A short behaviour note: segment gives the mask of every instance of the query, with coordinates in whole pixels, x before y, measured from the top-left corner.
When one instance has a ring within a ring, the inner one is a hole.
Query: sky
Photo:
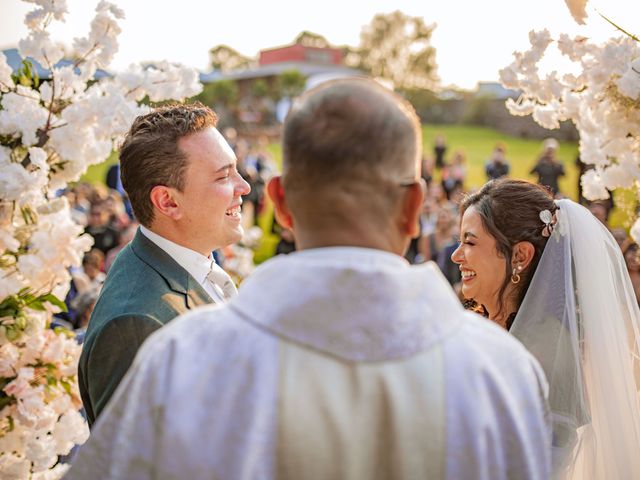
[[[590,14],[585,26],[576,25],[563,0],[371,0],[365,1],[325,0],[314,2],[283,0],[258,1],[232,0],[111,0],[125,11],[126,19],[121,22],[120,49],[110,68],[117,70],[135,62],[165,60],[182,63],[206,72],[209,48],[224,43],[249,56],[255,56],[261,49],[288,44],[304,29],[323,35],[331,44],[357,46],[362,28],[378,13],[387,13],[398,9],[409,15],[423,17],[427,24],[437,23],[431,42],[436,49],[436,60],[442,85],[473,89],[479,81],[497,81],[499,69],[511,63],[513,51],[528,49],[528,31],[548,28],[553,35],[564,32],[601,41],[616,34],[613,28],[598,16],[593,7],[633,33],[640,34],[634,27],[640,27],[640,0],[589,0]],[[55,22],[50,29],[54,38],[71,43],[73,38],[86,35],[98,0],[67,0],[69,13],[65,24]],[[0,0],[0,48],[15,46],[27,33],[22,18],[34,6],[17,0]],[[554,68],[558,58],[550,57],[550,68]]]

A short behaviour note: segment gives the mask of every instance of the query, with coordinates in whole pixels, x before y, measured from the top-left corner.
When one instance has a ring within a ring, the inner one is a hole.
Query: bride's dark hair
[[[535,247],[534,257],[528,267],[520,273],[520,282],[515,285],[514,296],[515,304],[519,307],[528,289],[548,239],[542,233],[545,225],[540,218],[540,212],[548,210],[553,214],[557,208],[549,191],[543,187],[526,181],[510,179],[500,179],[488,182],[479,191],[464,198],[461,204],[461,216],[471,205],[477,211],[487,232],[496,240],[497,253],[505,259],[505,280],[499,291],[498,306],[498,314],[503,313],[505,293],[510,282],[512,274],[511,259],[514,245],[521,241],[528,241]]]

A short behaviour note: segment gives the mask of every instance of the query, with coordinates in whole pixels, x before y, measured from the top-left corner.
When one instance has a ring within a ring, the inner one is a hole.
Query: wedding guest
[[[485,162],[485,172],[488,180],[496,179],[508,176],[510,169],[510,165],[505,156],[506,149],[505,145],[501,143],[497,143],[495,146],[490,159]]]
[[[128,133],[120,151],[120,161],[122,182],[141,225],[133,240],[123,248],[111,267],[88,327],[79,364],[79,388],[90,426],[105,406],[131,364],[140,346],[148,336],[178,315],[196,306],[213,302],[220,303],[235,294],[235,287],[227,274],[212,261],[211,254],[213,250],[238,241],[242,236],[240,207],[241,197],[249,192],[249,186],[237,173],[235,155],[216,128],[216,116],[209,108],[197,104],[163,106],[137,118]]]
[[[436,136],[433,150],[434,154],[435,162],[435,168],[440,169],[444,167],[446,163],[445,160],[445,154],[447,149],[446,140],[443,135],[440,134]]]
[[[94,248],[84,255],[82,262],[82,267],[80,270],[72,272],[72,277],[78,293],[82,293],[89,290],[101,287],[105,280],[105,275],[103,271],[105,257],[101,250]]]
[[[486,184],[479,192],[468,197],[462,205],[461,244],[452,256],[462,272],[462,293],[493,321],[513,334],[540,362],[550,383],[549,395],[553,427],[554,479],[581,479],[640,478],[640,405],[638,401],[640,336],[640,314],[634,290],[619,246],[608,230],[584,207],[570,200],[554,201],[550,193],[543,187],[519,180],[497,180]]]
[[[538,175],[538,183],[550,189],[553,195],[557,196],[560,191],[558,181],[559,177],[565,175],[564,166],[557,158],[557,152],[559,145],[556,139],[550,138],[543,142],[543,152],[536,164],[529,173]]]
[[[104,269],[105,273],[108,273],[115,260],[117,256],[134,238],[139,226],[138,222],[132,222],[121,232],[118,245],[110,250],[105,257],[104,265]]]
[[[417,230],[425,188],[420,176],[421,133],[417,116],[408,102],[370,79],[351,79],[324,83],[300,97],[294,104],[284,125],[282,177],[274,177],[267,187],[282,225],[294,231],[299,252],[279,256],[259,266],[227,306],[202,308],[184,316],[156,333],[142,348],[132,368],[77,458],[67,479],[163,478],[360,479],[549,479],[550,434],[545,403],[546,382],[536,361],[518,342],[490,322],[465,311],[433,262],[411,267],[401,256]]]
[[[456,234],[457,230],[455,213],[450,208],[441,208],[437,215],[435,230],[423,239],[421,251],[422,251],[426,260],[430,260],[436,262],[451,285],[457,284],[460,280],[460,272],[456,265],[451,261],[450,254],[457,245]]]
[[[76,336],[76,340],[79,344],[83,343],[89,321],[100,292],[100,287],[95,287],[79,294],[72,302],[74,310],[77,312],[76,321],[74,332]]]
[[[103,200],[92,204],[89,213],[88,224],[84,231],[94,238],[94,247],[106,254],[109,250],[117,245],[118,241],[119,231],[110,225],[110,214]]]

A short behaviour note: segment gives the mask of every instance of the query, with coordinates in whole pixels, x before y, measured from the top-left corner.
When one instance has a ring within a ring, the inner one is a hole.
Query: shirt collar
[[[212,259],[186,247],[177,244],[140,225],[140,230],[143,235],[164,251],[171,257],[195,279],[203,286],[207,275],[215,263]]]

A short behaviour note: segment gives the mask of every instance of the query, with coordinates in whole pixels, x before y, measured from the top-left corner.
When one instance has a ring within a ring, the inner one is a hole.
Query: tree
[[[208,106],[221,106],[229,108],[233,107],[236,105],[238,98],[238,87],[234,80],[228,79],[223,79],[205,85],[203,91],[195,98]]]
[[[251,87],[251,93],[252,97],[257,98],[255,99],[263,98],[269,95],[269,86],[264,79],[256,79],[253,83]]]
[[[283,97],[289,97],[291,98],[297,96],[303,92],[306,84],[306,77],[299,70],[293,69],[283,71],[278,77],[277,84],[279,93]]]
[[[350,64],[355,64],[375,77],[391,80],[396,88],[433,88],[437,82],[435,55],[436,51],[430,44],[432,34],[436,24],[426,25],[422,17],[411,17],[398,11],[387,14],[376,14],[370,24],[364,27],[361,33],[360,45],[357,52],[359,59],[349,61]]]
[[[329,43],[324,36],[308,31],[303,31],[295,38],[294,43],[307,47],[324,48],[330,47]]]
[[[253,63],[252,59],[241,54],[233,48],[226,45],[219,45],[209,50],[210,64],[212,68],[225,72],[249,67]]]

